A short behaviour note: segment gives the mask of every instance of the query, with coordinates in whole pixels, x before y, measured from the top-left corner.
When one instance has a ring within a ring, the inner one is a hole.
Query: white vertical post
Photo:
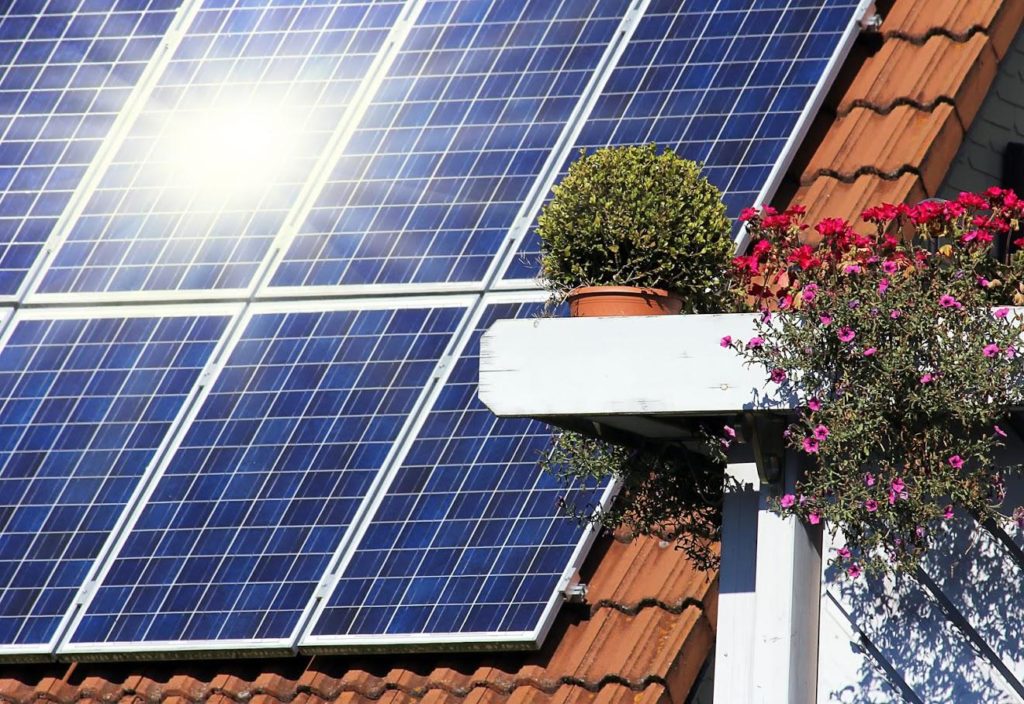
[[[768,509],[769,498],[783,490],[792,492],[800,470],[799,457],[788,453],[780,484],[760,485],[749,477],[754,465],[730,465],[729,471],[745,488],[727,495],[723,507],[722,557],[715,678],[715,700],[727,702],[755,702],[759,704],[810,704],[816,701],[819,599],[821,576],[821,530],[796,520],[777,516]]]

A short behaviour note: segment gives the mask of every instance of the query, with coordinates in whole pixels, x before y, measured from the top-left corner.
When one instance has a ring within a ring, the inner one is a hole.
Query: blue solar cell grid
[[[588,530],[565,516],[560,503],[565,498],[577,506],[599,503],[605,487],[564,487],[537,467],[551,436],[550,426],[527,419],[497,419],[477,398],[479,339],[496,319],[536,316],[540,304],[501,303],[488,306],[416,436],[325,606],[304,642],[309,646],[417,635],[427,642],[445,636],[489,634],[492,640],[535,637],[541,619],[556,597],[557,586]]]
[[[16,293],[112,125],[175,16],[180,0],[149,0],[145,2],[68,2],[64,0],[10,0],[0,3],[0,296]]]
[[[226,327],[227,315],[119,317],[16,320],[0,355],[0,643],[10,646],[44,644],[51,640],[71,602]]]
[[[363,498],[378,474],[465,312],[465,307],[451,307],[258,313],[252,317],[138,519],[75,632],[71,644],[92,642],[144,644],[162,641],[227,641],[241,639],[285,639],[291,634]]]
[[[703,162],[708,179],[722,190],[730,217],[736,218],[742,208],[755,204],[826,67],[852,23],[860,0],[725,0],[718,2],[687,0],[654,0],[647,10],[585,124],[571,156],[577,158],[579,149],[654,142],[671,148],[684,157]],[[515,280],[537,276],[539,240],[531,231],[504,276]]]
[[[197,14],[143,109],[38,288],[41,293],[243,289],[249,286],[270,245],[403,7],[401,0],[341,0],[311,3],[264,0],[249,2],[206,2]]]
[[[622,19],[628,3],[621,0],[525,0],[521,2],[494,2],[490,0],[428,0],[312,211],[273,277],[272,286],[344,285],[467,282],[482,280]]]

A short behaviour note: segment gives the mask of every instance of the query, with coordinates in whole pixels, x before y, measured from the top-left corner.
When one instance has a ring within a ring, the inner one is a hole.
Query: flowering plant
[[[733,278],[761,313],[755,336],[746,341],[723,338],[721,345],[735,348],[750,362],[764,366],[773,383],[790,385],[803,406],[797,420],[787,430],[788,445],[808,458],[808,470],[794,492],[777,498],[776,509],[815,524],[825,520],[831,530],[841,530],[846,542],[831,561],[855,578],[863,571],[905,571],[915,568],[927,549],[933,529],[961,507],[981,521],[1007,518],[1001,510],[1006,474],[1018,468],[996,467],[993,453],[1003,444],[1006,409],[1019,404],[1024,373],[1020,320],[1006,305],[1021,302],[1021,255],[1000,260],[990,255],[994,242],[1014,237],[1024,205],[1011,191],[994,188],[983,194],[963,194],[955,201],[881,206],[863,211],[863,232],[838,219],[822,220],[809,238],[798,207],[780,213],[767,208],[742,213],[753,238],[750,253],[734,259]],[[1012,517],[1024,523],[1024,509],[1016,508]]]

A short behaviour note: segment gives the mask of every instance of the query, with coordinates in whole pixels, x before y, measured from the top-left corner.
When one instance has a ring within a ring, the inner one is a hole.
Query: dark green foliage
[[[555,436],[541,467],[567,484],[572,482],[612,479],[619,482],[620,490],[611,506],[604,510],[596,506],[565,506],[570,515],[582,521],[589,521],[611,530],[623,528],[635,535],[652,535],[672,541],[703,569],[717,568],[721,521],[721,507],[724,477],[724,454],[716,451],[711,459],[676,446],[654,445],[638,448],[625,447],[578,433],[566,431]]]
[[[542,274],[549,288],[558,296],[578,286],[615,285],[660,288],[680,293],[684,300],[684,312],[720,312],[722,300],[728,297],[727,271],[734,246],[730,238],[730,225],[719,190],[700,175],[701,165],[651,145],[603,148],[574,162],[562,182],[553,188],[554,196],[540,216],[537,231],[542,241]]]

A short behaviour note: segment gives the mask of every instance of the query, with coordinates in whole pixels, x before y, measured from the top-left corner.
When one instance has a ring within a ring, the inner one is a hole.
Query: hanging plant
[[[843,220],[827,219],[817,224],[810,238],[800,220],[804,210],[746,210],[742,216],[753,236],[751,252],[734,260],[733,277],[761,313],[754,338],[720,341],[764,368],[774,384],[789,385],[801,402],[799,417],[787,430],[788,445],[808,458],[809,466],[795,493],[778,497],[775,508],[785,514],[841,531],[847,542],[831,560],[854,578],[864,571],[901,572],[914,569],[927,551],[935,528],[962,508],[978,520],[1024,520],[1024,510],[1003,508],[1005,478],[1020,467],[997,467],[993,457],[1006,436],[1008,409],[1020,403],[1024,372],[1020,316],[1007,306],[1022,303],[1020,254],[1002,261],[990,256],[994,241],[1014,239],[1024,205],[1011,191],[994,188],[982,195],[963,194],[953,202],[924,202],[916,206],[882,205],[861,214],[872,232],[858,232]]]

